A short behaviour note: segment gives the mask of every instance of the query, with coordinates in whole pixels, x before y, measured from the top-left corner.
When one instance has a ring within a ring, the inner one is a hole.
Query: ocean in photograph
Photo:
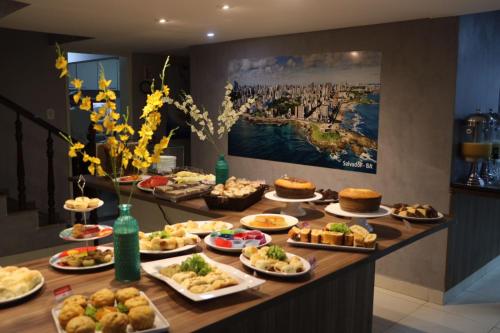
[[[233,60],[229,65],[229,80],[234,86],[232,99],[237,108],[249,98],[256,98],[253,107],[242,115],[229,134],[229,155],[238,156],[372,173],[376,173],[380,87],[380,74],[381,56],[380,52],[362,51],[319,54],[299,56],[283,56],[258,59],[247,59]]]

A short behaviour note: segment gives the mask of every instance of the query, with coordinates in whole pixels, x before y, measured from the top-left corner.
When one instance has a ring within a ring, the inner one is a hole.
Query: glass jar
[[[216,184],[225,184],[225,183],[229,176],[229,167],[227,162],[225,159],[224,154],[220,154],[218,161],[216,163],[215,172],[216,180]]]
[[[117,281],[124,282],[138,281],[141,275],[140,270],[140,263],[139,240],[138,234],[139,232],[139,227],[136,219],[130,215],[131,204],[120,204],[119,207],[120,214],[114,225],[114,237],[115,277]]]

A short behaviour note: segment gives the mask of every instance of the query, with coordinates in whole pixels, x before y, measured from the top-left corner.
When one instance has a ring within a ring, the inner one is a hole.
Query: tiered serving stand
[[[301,217],[307,214],[305,210],[301,207],[301,203],[313,202],[322,198],[322,194],[315,192],[313,197],[309,198],[301,199],[291,199],[279,197],[276,193],[276,191],[270,191],[265,194],[265,198],[275,201],[280,202],[286,203],[285,207],[281,209],[280,214],[288,215],[296,217]]]
[[[352,224],[357,224],[363,227],[369,231],[369,232],[373,232],[373,227],[368,223],[368,219],[373,218],[383,217],[391,214],[391,210],[389,207],[381,205],[378,211],[370,213],[354,213],[346,211],[341,208],[339,203],[333,203],[328,205],[325,209],[326,213],[327,212],[338,216],[351,218]]]

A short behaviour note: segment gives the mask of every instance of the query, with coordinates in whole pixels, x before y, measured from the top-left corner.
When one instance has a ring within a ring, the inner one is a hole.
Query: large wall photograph
[[[256,99],[255,105],[237,121],[229,134],[228,150],[230,155],[371,173],[376,173],[377,159],[380,88],[381,53],[372,51],[353,51],[293,56],[281,56],[256,59],[238,59],[230,62],[228,70],[228,80],[234,84],[233,101],[237,107],[251,97]]]

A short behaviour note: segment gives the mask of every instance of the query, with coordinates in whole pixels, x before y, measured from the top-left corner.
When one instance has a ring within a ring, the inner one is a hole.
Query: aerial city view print
[[[371,173],[376,173],[380,90],[381,52],[368,51],[353,51],[295,56],[281,56],[256,59],[240,59],[231,61],[228,70],[228,80],[234,84],[233,101],[238,107],[250,97],[257,99],[255,105],[237,121],[229,134],[229,155],[333,168]]]

